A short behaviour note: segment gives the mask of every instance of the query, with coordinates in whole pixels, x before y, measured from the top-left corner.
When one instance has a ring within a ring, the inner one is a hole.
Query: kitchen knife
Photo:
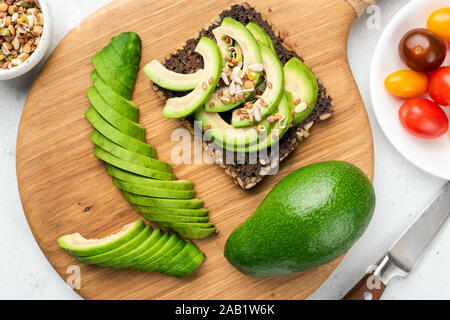
[[[344,296],[343,300],[378,300],[382,295],[387,285],[392,278],[397,277],[406,277],[413,268],[421,255],[430,242],[439,230],[449,215],[450,211],[450,182],[448,182],[436,197],[421,214],[417,219],[395,243],[372,271],[367,274]]]

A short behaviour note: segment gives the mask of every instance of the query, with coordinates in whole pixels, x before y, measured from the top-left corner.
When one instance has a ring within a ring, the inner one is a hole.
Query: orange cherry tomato
[[[389,75],[385,80],[385,86],[388,91],[392,94],[399,97],[404,98],[414,98],[422,96],[427,92],[428,86],[428,78],[426,75],[410,70],[400,70]]]
[[[442,8],[435,11],[429,16],[427,23],[427,28],[440,36],[444,40],[450,40],[450,7],[445,7],[447,8]]]

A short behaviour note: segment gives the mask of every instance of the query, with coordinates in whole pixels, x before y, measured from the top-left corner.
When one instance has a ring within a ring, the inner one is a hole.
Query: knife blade
[[[436,234],[440,229],[449,215],[450,211],[450,183],[447,183],[441,191],[421,214],[417,219],[405,232],[388,251],[389,258],[392,259],[395,264],[406,272],[410,272],[428,245]]]
[[[380,260],[373,272],[365,275],[362,280],[355,285],[347,294],[343,299],[346,300],[375,299],[379,299],[390,280],[395,277],[406,277],[416,264],[428,245],[441,228],[444,223],[450,214],[450,182],[447,183],[413,223],[400,237]]]

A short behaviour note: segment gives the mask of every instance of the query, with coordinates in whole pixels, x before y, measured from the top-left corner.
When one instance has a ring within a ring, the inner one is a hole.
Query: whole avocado
[[[245,274],[253,276],[275,276],[306,271],[334,260],[349,249],[360,237],[366,229],[372,217],[375,205],[375,194],[371,182],[361,170],[350,163],[338,161],[331,161],[317,163],[304,167],[291,173],[274,187],[251,217],[233,231],[225,245],[225,256],[233,266]]]

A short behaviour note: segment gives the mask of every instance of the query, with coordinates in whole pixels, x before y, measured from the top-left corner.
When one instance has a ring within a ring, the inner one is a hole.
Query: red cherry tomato
[[[432,139],[437,138],[443,135],[448,131],[449,123],[448,119],[444,111],[437,105],[431,101],[423,98],[415,98],[409,100],[401,106],[399,113],[399,117],[402,125],[409,133],[415,136],[426,139]]]
[[[417,28],[419,29],[414,29],[405,34],[399,45],[399,52],[401,57],[410,68],[418,72],[432,72],[441,66],[446,56],[446,47],[445,43],[438,35],[431,31],[423,28]]]
[[[450,106],[450,67],[441,67],[432,74],[430,78],[429,93],[431,98],[438,104],[442,106]]]

